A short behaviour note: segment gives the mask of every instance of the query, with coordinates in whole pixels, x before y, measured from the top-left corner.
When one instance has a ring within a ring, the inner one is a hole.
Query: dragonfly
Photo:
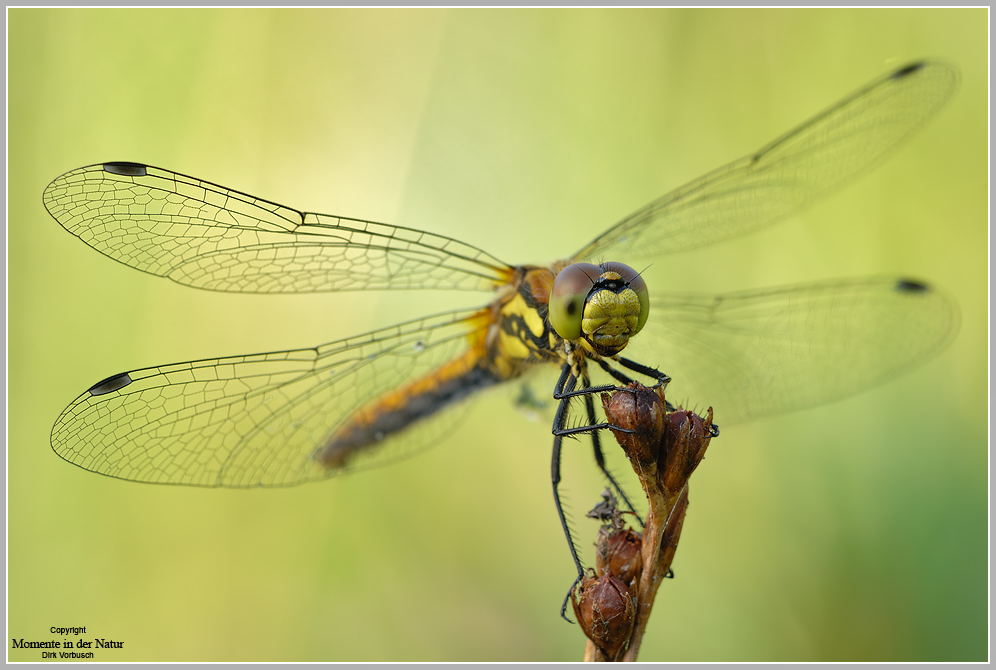
[[[673,379],[687,399],[711,404],[721,425],[831,402],[897,376],[942,350],[956,335],[960,319],[954,301],[924,281],[895,277],[857,278],[711,296],[651,291],[637,263],[711,244],[762,228],[795,212],[879,162],[939,111],[957,87],[957,71],[947,64],[927,61],[909,64],[874,81],[755,152],[668,193],[621,220],[572,255],[546,266],[509,265],[476,246],[426,231],[345,217],[305,212],[203,180],[140,163],[106,162],[69,171],[44,190],[43,204],[60,225],[98,251],[130,267],[188,286],[211,291],[271,294],[314,292],[445,289],[491,292],[484,307],[439,313],[315,347],[161,365],[115,374],[84,390],[57,418],[50,436],[56,455],[86,470],[135,482],[212,487],[294,486],[394,460],[439,441],[471,397],[540,369],[557,370],[552,476],[555,504],[580,577],[582,569],[558,494],[562,438],[590,434],[596,462],[617,489],[605,463],[592,394],[629,382],[634,374],[660,386]],[[584,401],[582,425],[571,425],[572,403]],[[592,374],[607,375],[611,384],[593,385]],[[640,353],[643,363],[620,355],[626,349]]]

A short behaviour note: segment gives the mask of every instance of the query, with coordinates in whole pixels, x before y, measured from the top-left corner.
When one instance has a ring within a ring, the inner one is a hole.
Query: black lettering
[[[123,648],[123,642],[119,642],[111,640],[101,639],[103,638],[98,638],[93,641],[96,643],[97,648]]]
[[[60,648],[60,641],[54,641],[40,642],[36,641],[25,641],[23,638],[19,640],[12,638],[12,648]]]

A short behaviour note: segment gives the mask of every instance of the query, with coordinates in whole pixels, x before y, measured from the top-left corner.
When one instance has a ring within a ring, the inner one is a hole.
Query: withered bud
[[[615,576],[632,589],[639,579],[643,567],[642,548],[642,535],[628,528],[624,529],[614,529],[604,526],[600,529],[596,546],[596,574],[600,576],[609,573]]]
[[[627,587],[620,579],[609,573],[597,578],[588,577],[571,596],[573,608],[582,631],[600,650],[608,660],[613,661],[618,659],[626,647],[633,629],[636,613],[636,609]]]
[[[692,412],[680,409],[667,414],[662,442],[662,455],[664,459],[663,485],[669,490],[677,491],[686,483],[690,475],[701,461],[714,433],[712,428],[713,408],[709,408],[705,419]]]
[[[652,467],[657,461],[665,419],[665,404],[662,389],[650,389],[638,384],[632,383],[624,389],[602,396],[603,409],[609,422],[620,428],[632,430],[633,432],[612,431],[630,461],[641,469]]]
[[[602,501],[586,514],[586,517],[596,519],[608,524],[618,527],[622,527],[621,514],[618,508],[618,503],[614,495],[610,489],[606,488],[602,494]]]

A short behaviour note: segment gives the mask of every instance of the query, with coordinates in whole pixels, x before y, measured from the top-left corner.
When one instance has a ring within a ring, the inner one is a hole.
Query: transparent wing
[[[131,163],[108,163],[79,168],[56,178],[46,189],[42,199],[48,211],[64,228],[100,252],[131,267],[190,286],[219,291],[278,293],[389,289],[452,289],[489,290],[508,277],[509,267],[481,250],[448,238],[412,229],[341,217],[301,212],[202,180],[150,166]]]
[[[327,477],[340,472],[316,462],[315,455],[344,422],[373,398],[420,377],[468,349],[468,335],[480,326],[476,311],[461,311],[425,318],[314,348],[196,361],[132,371],[103,380],[75,400],[58,418],[50,435],[54,451],[64,459],[87,470],[124,479],[155,483],[237,487],[289,485]],[[368,451],[359,467],[371,466],[406,455],[430,444],[453,416],[447,412],[402,431],[400,439],[387,438]]]
[[[876,81],[753,154],[710,173],[654,201],[609,229],[573,257],[573,261],[594,259],[640,257],[693,249],[760,228],[796,211],[879,161],[937,112],[954,92],[958,78],[956,70],[942,63],[917,63],[903,68]]]
[[[695,409],[716,408],[716,422],[722,426],[762,416],[819,405],[863,391],[920,364],[947,346],[957,333],[961,321],[955,303],[938,290],[910,280],[866,279],[786,287],[716,296],[667,295],[653,302],[650,322],[633,341],[630,358],[658,367],[673,378],[667,394],[672,403]]]

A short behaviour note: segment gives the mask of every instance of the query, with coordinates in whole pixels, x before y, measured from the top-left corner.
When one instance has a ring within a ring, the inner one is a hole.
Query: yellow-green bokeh
[[[914,58],[937,57],[960,67],[962,85],[949,107],[881,168],[790,221],[746,238],[654,263],[658,287],[717,291],[844,276],[911,275],[938,283],[958,300],[963,329],[949,350],[898,381],[825,407],[726,429],[692,480],[691,505],[674,567],[678,578],[662,587],[640,660],[784,661],[795,660],[983,661],[987,655],[987,10],[8,10],[8,638],[48,640],[50,627],[87,626],[87,636],[124,640],[124,649],[100,652],[96,660],[508,660],[580,660],[584,639],[556,614],[573,572],[549,495],[549,427],[524,419],[501,390],[477,400],[460,429],[428,453],[388,468],[288,490],[226,491],[139,485],[91,475],[58,459],[47,444],[51,423],[74,395],[108,374],[159,363],[313,345],[440,309],[475,305],[487,297],[468,294],[249,296],[200,292],[131,270],[96,253],[60,229],[40,204],[44,186],[63,171],[106,160],[133,160],[167,167],[304,209],[412,226],[461,239],[512,263],[549,261],[573,252],[605,227],[673,187],[751,151],[873,78]],[[580,518],[602,488],[584,443],[571,444],[563,474],[582,548],[589,551],[595,528]],[[38,650],[9,650],[10,660],[42,660]]]

